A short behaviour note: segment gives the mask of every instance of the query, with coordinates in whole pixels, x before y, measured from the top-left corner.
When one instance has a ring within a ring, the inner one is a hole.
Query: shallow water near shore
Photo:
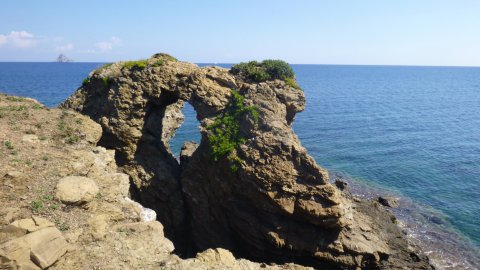
[[[293,126],[303,144],[320,165],[328,169],[334,178],[340,176],[349,182],[353,193],[360,197],[375,198],[380,194],[391,194],[399,198],[400,206],[393,210],[411,239],[425,250],[441,269],[480,269],[480,220],[479,215],[480,205],[480,68],[357,66],[293,65],[299,85],[304,89],[307,99],[307,108],[296,116]],[[0,92],[35,98],[49,106],[55,106],[72,94],[89,72],[103,64],[97,63],[0,63]],[[184,110],[186,120],[170,144],[176,154],[185,140],[199,140],[198,126],[193,109],[187,106]]]
[[[443,213],[428,206],[415,201],[400,194],[379,186],[375,186],[361,179],[354,179],[342,172],[329,171],[331,182],[338,180],[348,183],[348,191],[352,193],[355,197],[376,201],[381,196],[386,196],[395,198],[398,203],[398,207],[392,208],[385,208],[394,213],[400,226],[406,234],[411,244],[421,250],[426,254],[437,269],[447,269],[451,270],[455,269],[476,270],[480,265],[480,249],[472,241],[457,230],[448,222],[448,218]]]

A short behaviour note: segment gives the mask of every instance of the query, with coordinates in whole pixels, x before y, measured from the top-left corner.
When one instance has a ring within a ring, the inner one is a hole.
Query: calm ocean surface
[[[464,257],[470,257],[470,262],[478,267],[480,240],[480,68],[445,67],[354,66],[315,65],[293,65],[298,83],[304,90],[307,97],[307,106],[305,111],[297,115],[293,126],[303,144],[320,165],[330,170],[332,174],[341,175],[349,179],[362,189],[366,187],[399,196],[405,207],[395,211],[408,222],[417,222],[415,234],[439,238],[437,242],[448,239],[454,252],[460,253],[465,252]],[[72,94],[89,72],[102,64],[94,63],[0,63],[0,92],[34,98],[49,106],[55,106]],[[184,109],[186,121],[172,142],[173,151],[178,152],[182,143],[187,140],[198,140],[199,136],[193,109],[188,106]]]

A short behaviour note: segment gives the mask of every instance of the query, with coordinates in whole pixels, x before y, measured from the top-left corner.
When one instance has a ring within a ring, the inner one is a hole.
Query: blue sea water
[[[470,264],[478,267],[480,240],[480,68],[456,67],[357,66],[315,65],[293,65],[299,85],[304,89],[308,101],[305,111],[297,115],[293,126],[303,144],[320,165],[328,169],[332,174],[345,176],[357,185],[383,191],[401,197],[407,206],[396,212],[410,222],[422,222],[415,234],[437,237],[437,245],[445,245],[448,238],[450,252],[464,254],[458,256],[469,257]],[[96,63],[0,63],[0,92],[16,95],[32,97],[49,106],[55,106],[72,94],[89,72],[102,64]],[[178,153],[182,143],[187,140],[198,140],[199,136],[195,114],[192,108],[188,106],[184,110],[186,120],[171,143],[173,151]],[[422,215],[414,215],[412,209],[421,209]]]

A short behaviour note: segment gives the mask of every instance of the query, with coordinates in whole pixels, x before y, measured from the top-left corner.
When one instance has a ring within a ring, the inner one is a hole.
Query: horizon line
[[[399,67],[447,67],[470,68],[480,68],[480,65],[439,65],[417,64],[347,64],[317,63],[286,63],[293,65],[305,65],[328,66],[372,66],[372,67],[376,66]],[[130,61],[128,60],[122,60],[120,61],[85,61],[59,62],[53,61],[0,61],[0,63],[50,63],[67,64],[84,63],[101,64],[121,62]],[[245,61],[232,63],[224,62],[196,62],[184,61],[178,60],[181,62],[187,62],[197,64],[225,65],[231,65],[241,63]]]

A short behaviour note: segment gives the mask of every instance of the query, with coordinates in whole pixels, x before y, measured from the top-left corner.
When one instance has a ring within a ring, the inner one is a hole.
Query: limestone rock
[[[62,256],[67,252],[67,243],[58,229],[54,227],[47,227],[11,240],[5,243],[0,245],[0,269],[45,269],[52,265]]]
[[[51,227],[55,227],[54,223],[51,222],[43,218],[32,216],[32,218],[27,219],[23,219],[14,221],[11,225],[16,227],[22,229],[26,230],[28,233],[36,231],[44,228]]]
[[[175,61],[164,55],[159,54],[147,60],[145,68],[129,68],[119,62],[92,72],[87,83],[80,87],[61,107],[78,111],[88,116],[102,126],[103,132],[100,144],[107,148],[115,149],[121,171],[129,175],[133,184],[131,192],[141,204],[156,211],[158,220],[165,226],[165,234],[175,242],[178,251],[189,254],[213,248],[221,247],[257,260],[266,259],[282,262],[287,258],[292,261],[308,261],[310,265],[317,267],[353,269],[357,267],[382,268],[428,268],[428,260],[414,261],[410,259],[408,244],[387,214],[377,212],[375,206],[351,199],[330,183],[327,171],[318,166],[302,145],[291,127],[295,114],[303,110],[306,102],[304,93],[280,80],[253,83],[232,75],[228,69],[217,67],[199,67],[193,64]],[[247,115],[237,121],[245,142],[230,153],[234,161],[226,155],[214,161],[211,154],[213,133],[208,127],[230,107],[233,88],[244,98],[244,106],[253,105],[258,113],[258,122]],[[198,147],[188,146],[184,149],[180,165],[170,151],[169,140],[183,120],[181,109],[185,101],[192,105],[200,122],[201,141]]]
[[[29,134],[22,136],[22,141],[25,142],[32,144],[40,143],[39,142],[39,138],[35,135]]]
[[[94,240],[102,240],[106,235],[108,231],[109,226],[107,221],[107,217],[104,215],[96,215],[91,218],[88,221],[89,224],[91,229],[90,232]]]
[[[30,248],[31,256],[32,261],[43,269],[47,268],[57,261],[59,258],[67,252],[67,243],[61,234],[59,230],[55,228],[50,227],[35,232],[27,235],[25,241],[29,243],[31,248]]]
[[[0,243],[2,243],[21,236],[25,235],[27,233],[27,229],[23,229],[13,225],[8,225],[0,229]]]
[[[185,142],[182,147],[181,149],[180,156],[180,162],[182,166],[183,167],[187,166],[187,164],[193,154],[198,147],[198,144],[194,142]]]
[[[213,249],[209,249],[197,254],[195,258],[182,261],[178,260],[174,263],[166,264],[160,269],[167,270],[179,270],[183,269],[200,270],[213,270],[211,269],[220,270],[255,270],[260,269],[279,270],[283,269],[296,270],[313,270],[313,268],[292,264],[276,265],[270,265],[263,263],[257,263],[242,259],[236,259],[230,251],[220,248]]]
[[[60,179],[56,187],[55,197],[59,200],[67,204],[83,204],[91,201],[99,191],[98,187],[94,180],[86,177],[76,176],[68,176]]]

